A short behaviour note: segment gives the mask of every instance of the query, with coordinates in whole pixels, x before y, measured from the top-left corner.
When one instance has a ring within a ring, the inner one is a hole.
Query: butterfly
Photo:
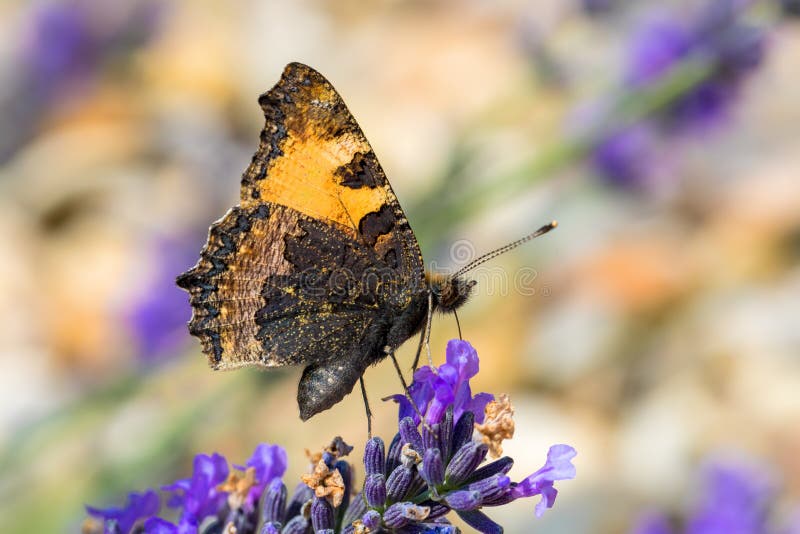
[[[432,311],[453,312],[467,301],[476,282],[460,276],[426,273],[418,241],[368,141],[336,90],[319,72],[298,62],[287,65],[278,83],[258,98],[266,120],[258,148],[242,177],[240,202],[210,227],[208,239],[195,266],[177,278],[178,286],[188,291],[193,312],[188,331],[199,338],[211,368],[225,370],[247,366],[272,367],[304,365],[297,396],[301,419],[306,420],[342,400],[360,379],[366,404],[363,374],[368,367],[391,355],[397,368],[394,353],[408,338],[429,328]]]

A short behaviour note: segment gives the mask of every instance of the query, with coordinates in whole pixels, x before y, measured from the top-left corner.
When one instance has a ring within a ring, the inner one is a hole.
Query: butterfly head
[[[470,296],[473,288],[477,282],[473,280],[466,279],[460,276],[452,276],[428,273],[426,278],[433,297],[434,307],[440,311],[446,313],[452,312],[464,304]]]

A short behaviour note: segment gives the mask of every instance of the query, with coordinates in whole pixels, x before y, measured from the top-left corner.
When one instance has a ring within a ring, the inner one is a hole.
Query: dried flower
[[[329,499],[333,506],[340,506],[344,495],[344,481],[339,471],[335,468],[332,469],[326,464],[324,459],[320,459],[314,468],[312,473],[303,475],[301,477],[302,482],[312,489],[317,497]]]
[[[513,438],[515,427],[513,417],[514,411],[509,398],[507,394],[501,394],[499,401],[493,401],[486,405],[485,412],[484,423],[480,424],[476,423],[475,428],[482,436],[483,443],[489,445],[489,456],[493,458],[499,458],[503,453],[502,444],[503,440]]]

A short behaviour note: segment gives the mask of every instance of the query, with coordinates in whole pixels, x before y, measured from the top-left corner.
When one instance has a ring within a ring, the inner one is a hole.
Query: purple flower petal
[[[639,189],[648,184],[653,174],[653,168],[657,163],[656,151],[657,141],[656,132],[647,124],[641,123],[631,127],[624,128],[608,134],[594,147],[590,156],[590,162],[593,168],[604,180],[613,185],[633,189]]]
[[[88,506],[86,508],[88,514],[103,520],[105,522],[114,522],[118,531],[124,534],[128,534],[137,522],[152,516],[158,513],[160,506],[160,502],[158,494],[153,490],[148,490],[141,493],[133,492],[129,494],[127,504],[123,507],[111,507],[104,509]]]
[[[451,386],[443,380],[439,379],[435,385],[434,396],[427,409],[425,415],[425,419],[428,424],[432,424],[441,422],[443,418],[448,405],[452,404],[454,400],[454,395]]]
[[[482,392],[475,395],[465,408],[465,411],[472,411],[475,415],[475,423],[483,423],[485,415],[485,409],[487,404],[495,399],[494,395]]]
[[[426,366],[417,370],[414,375],[414,380],[409,388],[410,393],[420,411],[428,424],[441,423],[448,406],[452,405],[456,421],[466,411],[475,410],[476,420],[482,421],[485,405],[495,397],[484,392],[472,397],[469,380],[476,375],[479,369],[479,361],[476,350],[467,342],[460,340],[450,340],[447,345],[446,354],[447,361],[436,369]],[[416,426],[420,423],[420,419],[413,407],[404,395],[395,395],[390,398],[399,404],[399,420],[410,417]]]
[[[479,361],[477,353],[470,343],[462,340],[454,339],[448,342],[446,350],[446,362],[458,370],[459,381],[467,380],[475,376],[479,370]]]
[[[553,486],[543,486],[541,492],[542,498],[539,502],[535,507],[535,513],[536,517],[541,517],[547,509],[552,508],[555,502],[556,497],[558,492]]]
[[[775,493],[769,476],[757,467],[747,465],[719,464],[710,464],[705,469],[705,492],[699,506],[687,523],[686,534],[714,534],[722,532],[734,534],[756,532],[764,532],[766,528],[767,508]]]
[[[630,83],[635,86],[651,83],[665,74],[680,60],[689,54],[693,40],[689,30],[675,20],[664,18],[651,21],[642,26],[635,35],[629,48],[631,55],[629,59],[627,78]]]
[[[557,492],[553,486],[555,481],[575,478],[576,470],[571,461],[577,454],[574,448],[562,444],[552,446],[548,452],[547,459],[544,466],[515,486],[512,490],[513,498],[531,497],[537,495],[542,495],[542,500],[536,505],[536,516],[540,516],[546,508],[551,508],[556,498]]]
[[[180,480],[172,484],[162,487],[163,490],[175,492],[168,502],[169,507],[183,508],[182,521],[191,525],[200,524],[205,517],[216,515],[224,504],[226,499],[226,493],[218,491],[216,487],[227,479],[229,471],[226,459],[217,452],[210,456],[203,454],[197,455],[194,460],[194,469],[191,479]]]
[[[250,490],[246,504],[247,508],[252,510],[262,493],[264,489],[273,479],[282,477],[287,468],[288,462],[287,454],[283,448],[277,445],[272,445],[261,443],[256,448],[251,458],[247,461],[246,466],[236,466],[242,470],[251,467],[255,469],[255,475],[256,483]]]

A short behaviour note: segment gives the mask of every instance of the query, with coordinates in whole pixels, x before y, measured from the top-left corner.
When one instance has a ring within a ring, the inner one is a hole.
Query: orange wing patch
[[[268,172],[269,178],[258,182],[257,186],[260,198],[295,209],[311,217],[336,223],[346,229],[355,237],[359,221],[369,213],[377,211],[386,203],[386,192],[380,188],[363,187],[356,189],[341,186],[335,181],[336,171],[351,162],[356,154],[369,151],[369,147],[362,144],[351,133],[338,138],[327,139],[314,135],[304,138],[289,138],[283,148],[284,156],[274,161]]]
[[[333,223],[353,237],[357,236],[361,220],[368,214],[376,212],[388,204],[396,204],[396,199],[366,139],[341,98],[328,81],[316,71],[304,65],[294,63],[287,66],[279,83],[259,99],[267,121],[261,136],[260,146],[242,180],[241,206],[248,207],[266,201],[290,207],[311,217]],[[360,181],[357,175],[360,170],[362,175]]]

